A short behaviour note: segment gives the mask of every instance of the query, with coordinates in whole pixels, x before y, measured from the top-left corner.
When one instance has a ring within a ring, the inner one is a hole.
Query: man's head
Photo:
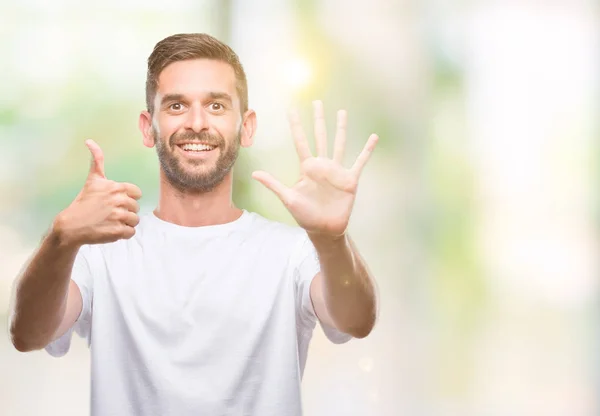
[[[140,115],[140,128],[144,136],[144,144],[149,147],[156,146],[162,170],[169,183],[181,191],[196,193],[210,191],[229,174],[237,157],[239,146],[250,146],[256,123],[255,113],[248,109],[248,97],[246,76],[237,56],[229,46],[206,34],[180,34],[171,36],[157,43],[149,58],[146,86],[146,100],[147,110]]]

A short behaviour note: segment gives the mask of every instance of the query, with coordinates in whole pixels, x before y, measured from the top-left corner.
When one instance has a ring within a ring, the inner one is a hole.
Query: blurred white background
[[[272,219],[292,221],[280,201],[248,177],[254,168],[266,169],[289,183],[297,176],[297,163],[285,115],[291,105],[302,110],[307,131],[310,127],[310,101],[323,98],[332,130],[337,108],[349,110],[349,164],[372,131],[380,134],[381,142],[364,172],[350,231],[378,280],[381,302],[379,325],[368,338],[340,346],[329,344],[318,329],[310,349],[303,387],[307,416],[344,415],[418,416],[595,415],[599,413],[598,219],[598,130],[600,55],[599,4],[585,0],[521,1],[360,0],[148,1],[0,0],[0,242],[0,370],[0,415],[87,415],[89,404],[89,351],[79,338],[67,356],[56,360],[44,352],[18,353],[10,344],[5,320],[12,281],[57,213],[73,199],[84,181],[90,158],[82,141],[93,137],[104,150],[108,177],[135,182],[144,190],[143,210],[152,210],[156,202],[158,165],[154,151],[142,147],[136,117],[143,108],[146,60],[156,42],[173,33],[208,32],[227,42],[238,52],[249,78],[250,106],[257,111],[259,127],[255,145],[242,153],[236,169],[235,201]]]

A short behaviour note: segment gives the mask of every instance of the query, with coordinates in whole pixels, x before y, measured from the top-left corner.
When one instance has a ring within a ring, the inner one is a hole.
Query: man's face
[[[166,178],[175,188],[183,192],[197,193],[210,191],[223,180],[233,167],[239,151],[242,123],[239,98],[236,91],[236,78],[232,67],[224,62],[205,59],[197,59],[172,63],[163,70],[159,77],[152,122],[152,129],[159,161]]]

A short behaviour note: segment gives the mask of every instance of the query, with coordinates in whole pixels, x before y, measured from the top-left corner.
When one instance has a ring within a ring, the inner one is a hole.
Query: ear
[[[254,110],[248,110],[243,116],[241,129],[240,136],[240,143],[242,147],[250,147],[253,143],[253,139],[257,126],[256,114]]]
[[[142,111],[140,115],[138,125],[141,132],[143,136],[143,144],[147,147],[151,148],[154,147],[155,143],[154,133],[152,127],[152,118],[151,114],[147,111]]]

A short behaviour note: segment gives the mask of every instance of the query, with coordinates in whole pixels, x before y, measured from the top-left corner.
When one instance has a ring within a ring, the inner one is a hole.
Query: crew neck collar
[[[227,223],[201,226],[184,226],[169,222],[158,218],[153,211],[149,212],[147,216],[153,224],[170,233],[185,235],[201,235],[221,233],[226,233],[242,227],[247,221],[250,216],[250,213],[244,209],[242,209],[242,214],[236,219]]]

